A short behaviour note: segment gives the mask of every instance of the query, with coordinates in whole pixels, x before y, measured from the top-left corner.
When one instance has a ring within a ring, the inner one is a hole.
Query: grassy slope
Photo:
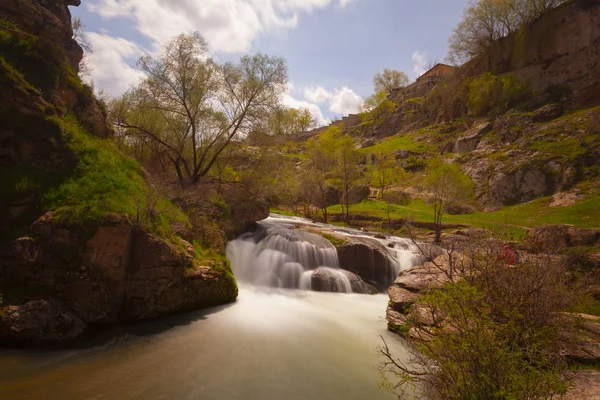
[[[494,212],[483,212],[461,215],[444,215],[444,222],[465,224],[475,227],[483,227],[492,228],[506,223],[511,227],[510,231],[516,239],[521,238],[526,234],[526,228],[544,224],[569,224],[584,227],[600,227],[600,192],[571,206],[563,207],[548,207],[551,198],[541,198],[531,202],[513,206],[506,207]],[[407,206],[391,205],[391,218],[402,218],[411,216],[420,221],[433,221],[433,209],[422,200],[416,200]],[[361,203],[350,207],[351,213],[387,218],[387,206],[384,202],[371,200],[367,200]],[[337,205],[329,208],[330,213],[341,213],[341,206]]]

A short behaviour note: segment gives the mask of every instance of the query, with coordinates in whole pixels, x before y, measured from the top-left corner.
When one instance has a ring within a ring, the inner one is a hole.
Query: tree
[[[290,108],[278,107],[269,118],[267,122],[267,131],[271,134],[277,136],[285,136],[307,131],[315,127],[317,123],[315,118],[309,110],[305,108],[298,109]]]
[[[309,140],[306,145],[306,159],[300,177],[302,183],[301,190],[313,205],[321,209],[324,221],[326,224],[328,219],[327,207],[337,203],[331,201],[327,182],[329,177],[336,167],[336,150],[338,141],[341,136],[341,131],[339,127],[332,126],[317,137]]]
[[[79,17],[75,17],[72,21],[72,28],[73,34],[72,38],[80,45],[84,52],[83,57],[79,64],[79,72],[81,77],[85,77],[89,76],[91,72],[91,68],[87,60],[86,53],[92,53],[92,48],[90,43],[85,32],[85,26]]]
[[[360,113],[369,113],[378,108],[386,99],[388,95],[386,91],[381,91],[372,95],[364,100],[360,107]]]
[[[347,135],[346,135],[337,140],[336,151],[336,161],[335,174],[339,183],[340,191],[342,194],[342,212],[345,204],[345,221],[349,223],[350,192],[361,175],[358,163],[359,154],[356,148],[354,139]]]
[[[206,43],[198,33],[189,35],[180,35],[168,42],[157,56],[144,55],[138,62],[138,66],[145,76],[143,81],[110,105],[110,117],[123,140],[142,138],[154,143],[175,172],[179,182],[195,184],[208,174],[229,144],[248,133],[277,107],[287,81],[287,69],[285,60],[261,54],[242,57],[239,63],[218,64],[208,58]]]
[[[425,192],[425,197],[427,202],[432,205],[434,214],[435,242],[439,243],[441,239],[442,219],[447,207],[452,204],[463,202],[467,200],[472,196],[473,188],[473,184],[469,177],[465,176],[461,171],[458,165],[449,163],[443,163],[440,165],[432,168],[423,182],[423,188]]]
[[[386,68],[382,73],[378,73],[374,76],[373,81],[375,92],[376,93],[384,92],[388,95],[392,93],[393,89],[400,88],[407,86],[410,81],[407,75],[403,72],[391,69]]]
[[[388,189],[393,186],[398,185],[406,177],[406,173],[401,166],[397,163],[392,150],[383,149],[378,151],[374,154],[374,158],[368,168],[369,177],[371,184],[379,189],[380,197],[386,204],[389,229],[392,230],[391,217],[391,204],[406,204],[408,199],[400,193],[388,193]]]

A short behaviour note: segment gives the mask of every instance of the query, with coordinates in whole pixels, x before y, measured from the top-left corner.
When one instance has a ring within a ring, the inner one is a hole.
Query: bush
[[[422,156],[416,156],[412,155],[402,162],[404,170],[411,172],[416,172],[424,170],[428,166],[428,161]]]
[[[557,258],[545,255],[527,256],[522,263],[512,266],[505,266],[502,246],[483,238],[469,247],[462,256],[451,252],[444,263],[433,261],[432,278],[443,276],[447,283],[438,288],[432,288],[422,294],[409,313],[405,331],[411,332],[408,340],[412,357],[405,363],[392,357],[386,345],[379,350],[384,358],[380,368],[385,377],[394,376],[394,383],[386,378],[383,385],[405,398],[456,399],[546,399],[565,392],[568,386],[562,374],[568,365],[559,350],[571,340],[577,321],[576,317],[567,315],[564,311],[577,311],[583,303],[578,297],[580,291],[569,283],[565,265]]]
[[[491,114],[499,114],[506,111],[525,98],[529,92],[526,86],[517,80],[513,75],[509,74],[499,76],[489,73],[485,73],[473,79],[469,83],[469,87],[468,104],[470,113],[477,116],[481,116]]]

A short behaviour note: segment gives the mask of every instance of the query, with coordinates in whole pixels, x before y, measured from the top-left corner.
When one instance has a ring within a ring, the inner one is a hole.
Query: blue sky
[[[134,67],[135,60],[142,54],[155,51],[167,40],[178,33],[197,30],[208,40],[214,58],[225,61],[234,60],[246,53],[260,52],[285,57],[288,61],[291,86],[283,102],[290,106],[308,108],[323,122],[336,116],[355,112],[362,99],[372,94],[372,76],[387,67],[404,71],[414,80],[428,62],[444,60],[447,52],[447,38],[458,23],[469,0],[83,0],[81,7],[71,9],[84,23],[93,51],[88,58],[92,68],[91,77],[96,87],[116,96],[141,77]]]

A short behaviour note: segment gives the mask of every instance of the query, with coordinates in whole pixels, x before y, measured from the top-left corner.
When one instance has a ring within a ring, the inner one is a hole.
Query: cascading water
[[[380,242],[380,255],[383,259],[383,268],[379,275],[379,289],[384,290],[397,276],[401,269],[412,266],[414,259],[414,250],[405,242],[400,246],[392,245],[392,240],[401,241],[406,239],[396,238],[384,240],[376,239],[359,231],[341,230],[332,226],[317,225],[302,219],[287,219],[279,217],[272,217],[260,223],[256,232],[246,234],[227,245],[227,256],[231,262],[234,273],[239,281],[255,285],[278,288],[310,290],[344,293],[373,293],[377,290],[353,272],[345,270],[346,266],[340,264],[336,247],[322,236],[302,229],[298,229],[297,225],[317,226],[322,229],[329,228],[336,233]]]
[[[227,256],[231,262],[234,273],[239,280],[261,286],[295,289],[331,291],[346,293],[351,293],[353,288],[350,282],[349,272],[340,270],[337,252],[336,248],[326,239],[318,235],[300,230],[284,229],[267,225],[260,228],[259,232],[251,235],[246,235],[234,241],[230,242],[227,248]],[[312,284],[316,280],[323,280],[328,282],[323,284]]]

